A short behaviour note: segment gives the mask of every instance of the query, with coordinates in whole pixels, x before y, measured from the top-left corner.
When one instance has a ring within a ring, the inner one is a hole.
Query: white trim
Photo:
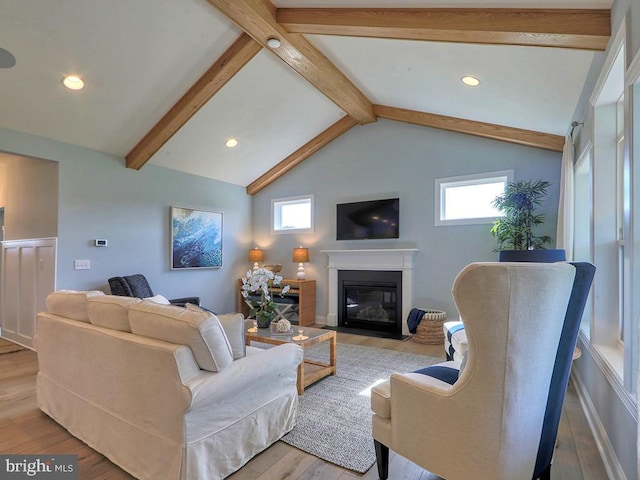
[[[593,262],[594,255],[593,220],[593,145],[591,140],[588,140],[585,146],[578,157],[574,167],[574,196],[579,186],[578,179],[578,175],[583,175],[580,171],[584,166],[588,166],[589,170],[589,181],[588,185],[589,193],[589,201],[588,205],[589,211],[589,224],[588,229],[589,249],[587,258],[583,257],[579,260]],[[580,333],[586,338],[590,338],[592,333],[595,329],[593,324],[594,320],[594,295],[592,292],[588,298],[590,315],[588,331],[588,337],[584,332],[584,328],[581,322],[580,329]],[[574,234],[573,259],[576,260],[576,240],[580,237],[576,232],[576,227],[579,223],[575,207],[582,204],[578,200],[574,199]]]
[[[590,104],[595,107],[599,98],[602,93],[613,68],[621,48],[623,48],[625,44],[626,34],[626,22],[623,20],[615,36],[610,41],[608,52],[606,59],[590,98]]]
[[[279,235],[282,234],[289,234],[312,233],[314,232],[314,222],[315,200],[314,194],[306,194],[308,195],[303,195],[273,199],[271,201],[271,222],[270,226],[271,230],[271,234]],[[282,204],[289,203],[298,203],[299,200],[309,200],[310,206],[310,228],[275,229],[275,204],[278,203]]]
[[[628,480],[617,457],[614,449],[610,441],[605,428],[601,421],[591,400],[587,389],[577,369],[572,368],[571,378],[574,383],[578,397],[597,448],[607,474],[607,478],[611,480]]]
[[[57,268],[57,237],[47,237],[26,240],[22,239],[1,241],[1,256],[0,321],[3,337],[27,347],[33,349],[36,330],[36,316],[39,311],[46,309],[46,298],[49,293],[56,290]],[[13,261],[7,261],[10,254]],[[24,256],[22,252],[30,252]],[[11,284],[15,288],[8,288]]]
[[[575,168],[574,172],[582,166],[586,158],[588,158],[591,153],[592,155],[593,145],[592,141],[590,138],[582,150],[575,164]]]
[[[625,82],[626,86],[631,86],[635,84],[640,78],[640,49],[636,54],[629,67],[625,75]]]
[[[638,422],[638,410],[636,402],[632,395],[625,389],[621,378],[606,358],[602,354],[599,349],[588,340],[581,330],[580,333],[581,348],[586,349],[594,362],[598,367],[614,391],[636,423]]]
[[[629,374],[625,379],[631,391],[636,392],[636,397],[640,396],[638,391],[640,372],[638,332],[638,300],[634,293],[640,281],[640,252],[636,246],[640,231],[640,213],[634,202],[636,202],[640,191],[640,176],[638,169],[640,158],[635,158],[639,150],[638,143],[640,139],[636,129],[640,124],[640,111],[633,111],[638,104],[638,100],[635,96],[634,90],[640,85],[640,51],[638,51],[627,70],[625,77],[626,88],[625,93],[625,134],[627,167],[630,173],[629,200],[632,206],[629,212],[625,214],[624,220],[625,226],[625,243],[631,247],[625,250],[625,275],[624,279],[625,291],[624,313],[626,333],[629,334],[631,347],[625,350],[625,367],[629,369]]]
[[[444,203],[444,196],[443,185],[452,184],[462,184],[466,186],[477,184],[483,184],[506,177],[506,184],[513,182],[514,176],[514,169],[505,170],[447,177],[434,178],[434,226],[476,225],[479,224],[492,224],[499,216],[485,217],[472,217],[444,220],[442,219]]]
[[[418,249],[411,248],[407,249],[371,249],[349,250],[320,250],[328,256],[328,311],[326,319],[328,326],[338,326],[338,270],[375,270],[402,271],[402,335],[409,335],[406,319],[412,307],[413,279],[413,258]]]

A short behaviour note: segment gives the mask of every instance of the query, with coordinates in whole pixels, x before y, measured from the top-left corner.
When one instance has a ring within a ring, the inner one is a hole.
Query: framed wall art
[[[212,212],[179,207],[171,207],[171,263],[172,269],[206,268],[218,268],[222,266],[222,213]]]

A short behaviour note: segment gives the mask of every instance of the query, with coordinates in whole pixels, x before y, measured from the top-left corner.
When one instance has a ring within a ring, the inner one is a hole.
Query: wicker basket
[[[425,312],[421,321],[418,325],[415,333],[412,337],[413,341],[423,344],[431,344],[435,345],[440,344],[444,344],[443,324],[446,319],[446,314],[444,311],[423,309]]]

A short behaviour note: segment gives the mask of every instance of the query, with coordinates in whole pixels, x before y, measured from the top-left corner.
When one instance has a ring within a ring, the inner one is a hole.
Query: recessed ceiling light
[[[465,84],[469,86],[476,86],[480,84],[480,80],[477,78],[473,76],[462,76],[461,81]]]
[[[278,38],[272,37],[270,38],[268,38],[266,44],[271,48],[277,48],[281,46],[281,42]]]
[[[84,88],[84,81],[79,77],[75,75],[68,75],[63,78],[63,83],[68,89],[76,91]]]
[[[225,146],[229,148],[233,148],[237,146],[238,144],[238,143],[237,139],[233,138],[226,139]]]

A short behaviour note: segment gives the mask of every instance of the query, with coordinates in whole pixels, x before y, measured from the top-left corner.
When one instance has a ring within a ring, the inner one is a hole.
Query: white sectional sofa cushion
[[[87,308],[87,299],[96,296],[104,296],[104,292],[100,291],[86,291],[64,290],[60,290],[48,295],[46,302],[47,309],[50,313],[75,320],[89,322],[89,318]]]
[[[130,307],[143,301],[139,298],[109,295],[99,295],[87,298],[87,307],[89,319],[92,324],[115,330],[127,332],[131,332],[131,329],[128,316],[128,311]]]
[[[246,355],[246,349],[245,328],[244,315],[240,313],[236,313],[234,314],[219,314],[217,317],[223,327],[232,350],[233,358],[235,360],[242,358]]]
[[[188,302],[185,306],[188,310],[199,312],[206,312],[211,315],[215,315],[221,324],[229,342],[234,360],[242,358],[246,355],[245,322],[244,315],[241,313],[215,314]]]
[[[218,319],[213,315],[205,311],[198,312],[181,307],[161,305],[148,300],[144,300],[138,304],[131,306],[129,310],[129,317],[132,333],[143,336],[189,346],[200,368],[207,371],[216,372],[222,371],[233,362],[233,354],[230,344]]]

